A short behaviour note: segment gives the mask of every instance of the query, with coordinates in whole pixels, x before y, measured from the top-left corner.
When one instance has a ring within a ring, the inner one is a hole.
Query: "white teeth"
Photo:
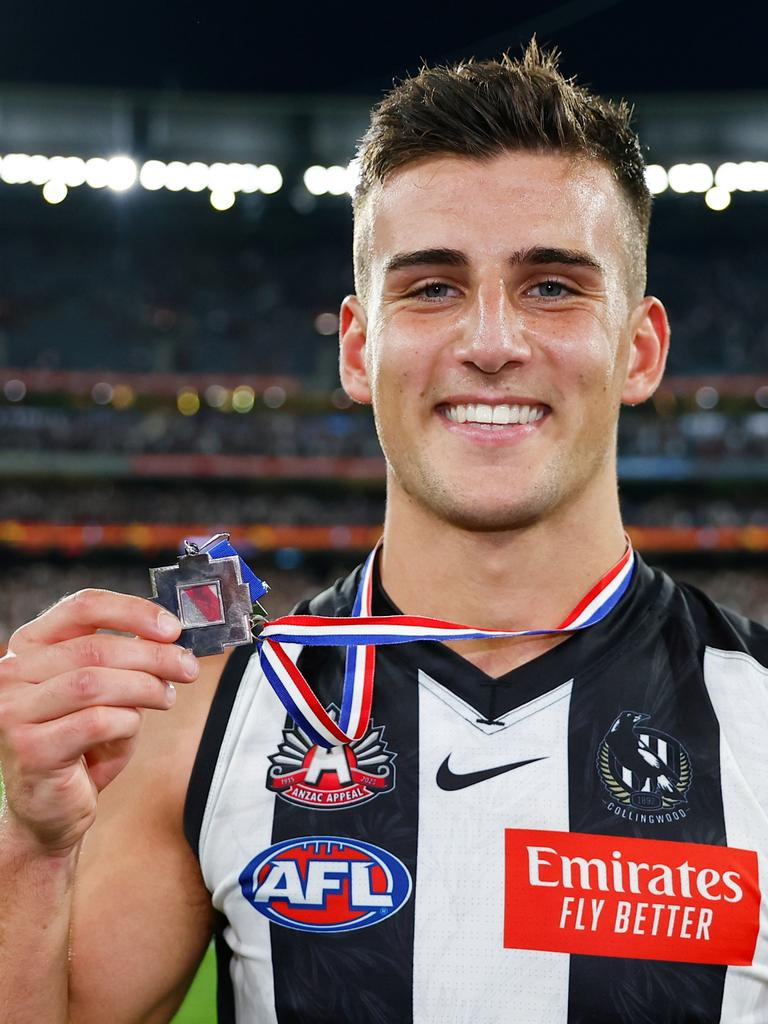
[[[503,404],[492,406],[485,404],[458,404],[444,407],[445,415],[454,422],[463,423],[491,424],[499,426],[519,424],[524,425],[536,422],[544,417],[546,411],[540,406],[518,405],[507,405]]]

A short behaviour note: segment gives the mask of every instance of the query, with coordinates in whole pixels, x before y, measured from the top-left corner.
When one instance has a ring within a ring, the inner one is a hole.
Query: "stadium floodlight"
[[[332,165],[327,168],[327,189],[330,194],[336,196],[340,196],[349,192],[349,184],[347,168],[337,165]]]
[[[684,194],[691,191],[690,183],[689,164],[676,164],[668,169],[668,181],[670,189],[679,194]]]
[[[306,169],[303,176],[303,180],[306,188],[312,195],[317,196],[323,195],[328,192],[327,177],[327,171],[325,167],[318,165],[313,165]]]
[[[731,193],[725,188],[714,186],[705,193],[705,203],[712,211],[723,211],[731,204]]]
[[[744,161],[737,165],[736,179],[738,191],[748,192],[757,191],[764,191],[768,183],[768,176],[764,170],[765,164],[761,162]]]
[[[113,191],[120,192],[129,190],[136,182],[138,177],[138,169],[134,160],[126,156],[114,156],[107,161],[108,168],[106,185]]]
[[[139,175],[139,181],[142,187],[148,190],[156,191],[164,187],[166,180],[166,175],[167,169],[166,164],[161,161],[155,160],[148,160],[142,166]]]
[[[251,194],[260,191],[260,177],[259,168],[253,164],[248,163],[240,165],[239,172],[240,170],[240,191],[247,194]]]
[[[41,155],[35,155],[30,157],[30,166],[29,177],[30,183],[39,186],[43,185],[50,179],[49,166],[49,158]]]
[[[225,187],[217,187],[212,190],[210,194],[210,201],[211,205],[215,210],[223,212],[229,209],[235,204],[236,198],[234,191]]]
[[[234,191],[231,184],[232,176],[232,172],[229,165],[221,162],[216,162],[209,166],[208,183],[208,187],[212,192],[220,190],[232,192]]]
[[[52,156],[48,162],[48,172],[49,180],[61,182],[68,187],[78,187],[86,183],[86,163],[82,158],[76,157]]]
[[[697,193],[706,193],[713,186],[714,176],[711,167],[707,164],[699,162],[691,164],[689,168],[691,191]]]
[[[31,158],[28,154],[15,153],[5,155],[0,166],[0,179],[7,184],[25,184],[30,182],[31,166]]]
[[[68,189],[66,184],[59,180],[50,180],[43,185],[42,190],[43,197],[47,203],[54,205],[61,203],[68,196]]]
[[[713,186],[714,176],[711,168],[707,164],[701,163],[688,164],[680,163],[669,168],[668,175],[669,187],[674,191],[681,194],[692,192],[703,193]]]
[[[725,162],[717,168],[714,179],[716,187],[724,189],[730,192],[738,190],[738,182],[739,172],[738,165],[733,162]]]
[[[109,177],[109,163],[105,158],[95,157],[86,161],[85,170],[85,180],[89,187],[96,189],[104,188],[108,185]]]
[[[258,169],[258,187],[261,192],[268,195],[278,192],[283,187],[283,178],[281,173],[275,165],[271,164],[263,164]]]
[[[187,167],[187,180],[186,187],[188,191],[195,192],[200,192],[204,190],[208,187],[209,175],[209,168],[207,164],[197,161],[193,161]]]
[[[168,190],[177,192],[186,188],[188,177],[188,165],[181,161],[172,161],[167,165],[165,186]]]

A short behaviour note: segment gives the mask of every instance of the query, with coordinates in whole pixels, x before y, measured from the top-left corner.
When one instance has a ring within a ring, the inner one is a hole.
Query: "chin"
[[[557,495],[541,492],[517,496],[513,504],[507,496],[489,502],[487,494],[483,500],[447,491],[444,487],[432,488],[422,486],[417,492],[406,489],[410,497],[441,521],[456,528],[475,533],[493,533],[521,529],[529,527],[547,517],[558,505]]]

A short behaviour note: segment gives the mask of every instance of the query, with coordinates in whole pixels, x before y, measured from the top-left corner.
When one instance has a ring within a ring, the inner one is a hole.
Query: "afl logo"
[[[611,799],[611,804],[651,813],[653,820],[664,820],[672,816],[657,812],[670,812],[686,803],[686,795],[692,781],[692,768],[690,758],[684,747],[670,735],[643,724],[651,717],[647,714],[624,710],[616,718],[600,744],[597,756],[597,772]]]
[[[412,887],[410,874],[399,859],[379,847],[357,840],[324,836],[297,838],[276,844],[256,856],[241,872],[239,881],[244,898],[257,910],[274,923],[309,932],[341,932],[371,926],[396,913],[409,899]]]

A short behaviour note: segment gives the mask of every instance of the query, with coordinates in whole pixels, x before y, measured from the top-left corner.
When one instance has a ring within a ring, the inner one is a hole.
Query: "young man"
[[[140,599],[94,591],[69,597],[15,634],[0,670],[0,751],[8,790],[0,853],[0,987],[5,1022],[160,1022],[176,1008],[215,927],[219,940],[221,1021],[430,1022],[755,1022],[768,1019],[766,935],[758,931],[768,843],[765,734],[768,634],[631,558],[619,515],[615,463],[618,408],[648,399],[662,375],[669,333],[662,303],[644,295],[649,199],[628,112],[566,82],[532,44],[523,59],[425,70],[385,97],[361,146],[362,183],[355,199],[356,290],[341,306],[341,377],[354,400],[371,403],[389,468],[384,541],[366,590],[359,570],[301,610],[324,617],[403,614],[471,624],[470,638],[377,648],[371,721],[354,743],[325,749],[287,717],[250,647],[207,662],[167,716],[174,694],[162,680],[189,682],[199,671],[172,643],[180,626]],[[287,647],[332,718],[342,699],[343,658],[336,647]],[[135,639],[95,633],[100,626],[134,632]],[[488,638],[489,629],[530,635]]]

